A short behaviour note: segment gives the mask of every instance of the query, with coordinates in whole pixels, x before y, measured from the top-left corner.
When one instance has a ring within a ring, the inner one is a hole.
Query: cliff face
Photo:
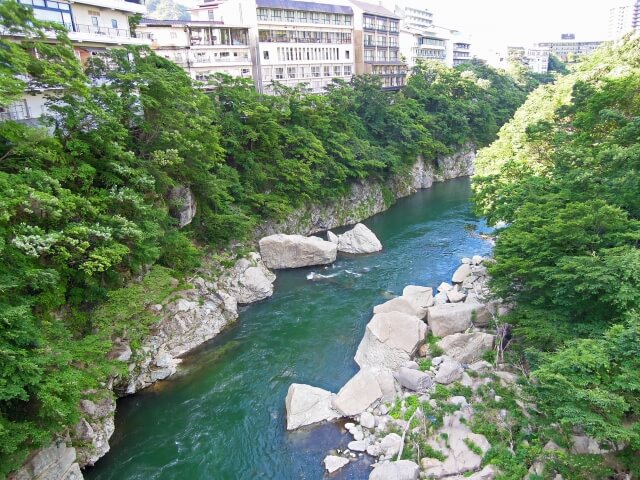
[[[460,177],[470,176],[474,173],[475,147],[467,144],[457,152],[449,156],[438,157],[435,161],[427,161],[420,156],[408,173],[394,176],[386,182],[365,181],[354,183],[348,194],[325,203],[309,205],[292,213],[286,220],[279,222],[267,222],[259,227],[256,232],[256,238],[278,233],[309,235],[342,226],[354,224],[386,210],[396,199],[408,196],[421,189],[430,188],[433,183]]]
[[[50,477],[42,476],[43,467],[34,466],[43,463],[40,459],[46,457],[48,464],[45,470],[65,470],[65,479],[82,479],[77,466],[92,465],[109,451],[108,441],[114,430],[115,397],[134,393],[174,374],[182,356],[191,350],[212,339],[238,318],[237,303],[251,303],[267,298],[272,294],[275,275],[266,268],[258,254],[253,253],[224,271],[213,281],[198,275],[190,280],[193,289],[180,292],[164,303],[150,306],[160,319],[135,353],[126,342],[116,342],[110,356],[128,364],[129,377],[112,378],[97,404],[88,400],[83,400],[82,406],[83,418],[71,433],[71,439],[59,440],[46,449],[36,452],[21,470],[12,475],[11,479],[36,480]],[[430,187],[436,182],[472,175],[474,171],[475,149],[469,144],[453,155],[438,158],[433,162],[419,158],[407,174],[392,177],[386,182],[360,182],[353,185],[347,195],[327,203],[310,205],[295,212],[283,222],[267,222],[257,229],[256,238],[276,233],[283,233],[308,235],[337,227],[354,224],[389,208],[397,199]],[[70,443],[76,445],[75,449],[65,447]]]

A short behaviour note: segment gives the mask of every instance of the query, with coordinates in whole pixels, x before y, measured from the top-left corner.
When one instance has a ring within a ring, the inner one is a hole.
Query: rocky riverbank
[[[495,377],[510,384],[515,381],[516,376],[508,372],[497,371],[485,358],[491,358],[496,342],[494,319],[506,308],[489,299],[486,264],[490,260],[478,256],[464,259],[454,274],[451,283],[441,283],[434,297],[431,287],[407,286],[402,295],[376,307],[354,358],[361,370],[335,394],[308,385],[292,384],[286,397],[287,429],[293,429],[322,421],[344,418],[352,420],[344,425],[353,438],[347,448],[330,452],[324,462],[327,470],[332,473],[363,454],[377,459],[369,479],[472,478],[477,480],[494,478],[496,471],[491,465],[481,469],[482,457],[491,447],[485,436],[473,432],[471,427],[474,413],[473,403],[480,400],[480,390],[488,388]]]
[[[134,393],[174,374],[184,355],[192,349],[213,338],[238,318],[237,305],[251,303],[272,295],[275,276],[264,264],[259,254],[253,253],[215,275],[204,270],[188,280],[191,288],[176,292],[164,302],[147,306],[148,310],[158,318],[149,335],[138,347],[132,347],[126,339],[115,339],[110,358],[126,363],[129,375],[112,378],[102,391],[88,393],[81,405],[83,418],[67,437],[61,437],[48,448],[35,452],[20,470],[12,475],[11,479],[80,478],[77,468],[92,465],[109,451],[109,439],[114,432],[115,397]],[[454,156],[438,158],[433,165],[421,158],[406,175],[394,177],[385,183],[365,182],[354,184],[347,195],[328,204],[309,206],[295,213],[286,221],[278,224],[268,223],[257,229],[256,236],[277,232],[308,234],[357,222],[383,211],[393,203],[394,199],[406,196],[422,188],[429,188],[433,183],[472,174],[475,155],[473,146],[467,146]],[[70,476],[45,477],[44,471],[68,471]],[[351,243],[345,237],[343,249],[350,248]],[[43,457],[47,459],[47,467],[43,470]]]

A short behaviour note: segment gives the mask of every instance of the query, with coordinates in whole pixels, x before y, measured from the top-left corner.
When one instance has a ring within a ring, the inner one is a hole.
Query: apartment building
[[[222,73],[233,76],[252,78],[252,61],[249,42],[248,27],[225,25],[224,21],[195,21],[142,19],[136,31],[143,33],[148,33],[152,38],[151,48],[159,55],[172,61],[183,68],[194,80],[205,81],[211,76],[217,73]]]
[[[544,42],[538,43],[534,46],[536,47],[549,49],[550,53],[561,59],[564,63],[576,63],[580,57],[592,54],[596,50],[604,43],[601,41],[591,41],[587,42],[575,41],[561,41],[559,42]]]
[[[423,30],[408,26],[403,26],[400,35],[400,51],[409,68],[412,68],[420,61],[436,60],[445,63],[447,58],[447,39],[444,35],[437,33],[433,30]]]
[[[145,0],[17,0],[22,4],[32,7],[36,19],[56,22],[64,26],[67,30],[77,56],[81,61],[105,51],[106,49],[126,45],[150,45],[151,41],[149,34],[131,33],[129,20],[132,15],[146,12]],[[22,99],[9,107],[0,110],[0,121],[9,120],[36,122],[46,111],[47,91],[29,86]],[[8,33],[0,31],[0,36],[9,37]],[[52,34],[50,38],[53,43],[55,38]]]
[[[397,90],[406,84],[406,66],[400,57],[400,17],[384,7],[355,0],[350,0],[354,13],[355,59],[356,74],[375,74],[381,77],[384,90]]]
[[[354,73],[353,10],[349,5],[308,2],[293,0],[228,0],[202,3],[198,8],[191,10],[193,19],[205,19],[222,21],[248,27],[248,39],[253,63],[252,72],[257,90],[263,93],[273,93],[275,82],[289,87],[303,86],[313,92],[320,93],[335,79],[349,81]]]
[[[640,0],[623,0],[617,2],[610,7],[608,19],[608,39],[615,40],[630,32],[636,31],[640,31]]]
[[[533,46],[531,47],[507,47],[507,62],[510,63],[516,62],[526,67],[533,72],[536,73],[544,74],[548,72],[548,68],[550,53],[549,48]]]

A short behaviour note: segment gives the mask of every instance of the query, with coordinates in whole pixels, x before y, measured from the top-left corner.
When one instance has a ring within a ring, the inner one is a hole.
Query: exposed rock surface
[[[277,234],[261,238],[259,242],[260,252],[264,263],[268,268],[277,269],[297,268],[316,265],[330,264],[335,261],[337,254],[337,245],[333,243],[314,236],[309,237],[305,237],[301,235],[293,235]]]
[[[292,430],[306,425],[339,418],[340,414],[333,409],[331,404],[336,395],[328,391],[307,385],[294,383],[289,388],[285,401],[287,420],[287,429]]]
[[[426,326],[423,321],[414,316],[398,312],[375,314],[366,327],[364,336],[355,355],[355,361],[362,368],[366,367],[395,370],[406,363],[424,340],[426,332]]]
[[[328,231],[327,232],[327,240],[331,242],[331,243],[338,244],[339,240],[338,236],[333,233],[334,232]]]
[[[396,374],[396,378],[402,387],[403,387],[416,392],[425,392],[432,386],[433,382],[432,375],[411,368],[401,367]]]
[[[472,326],[472,313],[478,309],[478,305],[459,303],[447,303],[442,305],[436,305],[428,309],[427,318],[428,324],[434,336],[443,337],[457,333],[463,332]]]
[[[64,441],[57,441],[52,443],[49,447],[38,450],[35,454],[31,456],[19,470],[9,475],[8,480],[81,480],[83,477],[79,465],[76,461],[76,452],[74,448],[68,447]]]
[[[459,362],[449,357],[444,356],[442,362],[439,366],[439,368],[434,380],[438,383],[446,385],[458,380],[462,377],[464,370]]]
[[[447,336],[440,340],[437,344],[445,353],[445,354],[463,364],[470,364],[479,360],[485,352],[492,349],[494,345],[495,336],[493,335],[481,332],[475,332],[466,334],[458,333]]]
[[[403,296],[391,299],[382,304],[375,306],[373,310],[374,314],[398,312],[403,313],[414,316],[418,316],[418,311],[411,302],[411,301]]]
[[[99,400],[94,401],[86,399],[82,400],[80,405],[83,416],[81,420],[76,426],[73,433],[74,442],[82,444],[76,450],[77,460],[81,467],[90,466],[107,453],[110,449],[109,440],[115,430],[114,416],[116,408],[116,404],[111,392],[105,392],[106,396]]]
[[[168,193],[168,197],[170,206],[170,213],[178,222],[180,228],[181,228],[191,223],[196,213],[196,200],[193,194],[189,188],[185,186],[173,187]]]
[[[374,468],[369,477],[369,480],[417,480],[419,477],[419,468],[417,464],[408,460],[399,460],[401,461],[391,462],[381,464]]]
[[[376,236],[371,230],[361,223],[358,223],[350,230],[338,236],[338,251],[345,253],[360,254],[373,253],[382,250],[382,245]]]
[[[462,263],[458,268],[453,275],[452,280],[453,283],[462,283],[471,273],[471,266],[466,263]]]
[[[347,382],[332,400],[332,405],[334,409],[344,416],[354,416],[362,413],[370,406],[382,398],[383,393],[376,377],[370,370],[362,369]]]
[[[428,308],[434,305],[433,291],[431,287],[428,287],[409,285],[404,288],[402,297],[411,303],[416,310],[418,318],[423,319],[426,317]]]
[[[277,276],[267,268],[262,261],[260,254],[253,252],[246,257],[238,260],[232,269],[226,271],[216,283],[219,288],[235,298],[239,304],[247,304],[259,301],[269,297],[273,294],[273,283]]]
[[[328,455],[323,461],[326,470],[330,473],[332,473],[338,470],[350,462],[348,459],[343,457],[332,455]]]

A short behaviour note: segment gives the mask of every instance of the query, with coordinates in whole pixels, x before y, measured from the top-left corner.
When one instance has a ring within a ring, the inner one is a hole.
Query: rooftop
[[[351,0],[351,4],[352,3],[361,9],[366,13],[387,17],[395,19],[400,20],[400,17],[390,11],[382,6],[368,3],[357,0]]]
[[[225,23],[221,21],[204,21],[184,20],[174,19],[162,20],[146,18],[141,18],[139,25],[142,26],[189,26],[187,25],[200,26],[223,25]]]
[[[335,5],[319,3],[294,0],[256,0],[257,7],[262,8],[274,8],[288,10],[298,10],[328,13],[352,15],[353,11],[351,7],[344,5]]]

